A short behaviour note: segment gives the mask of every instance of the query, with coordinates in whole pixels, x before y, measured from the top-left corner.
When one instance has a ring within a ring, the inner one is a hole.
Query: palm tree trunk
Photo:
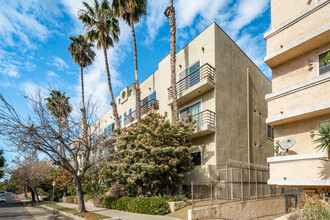
[[[81,108],[83,119],[83,129],[82,133],[84,136],[83,138],[86,143],[86,146],[88,146],[87,129],[87,121],[86,110],[84,100],[84,85],[83,72],[83,68],[81,65],[81,84],[82,100],[82,110]]]
[[[115,120],[116,128],[120,128],[119,118],[117,110],[117,105],[116,105],[113,93],[111,82],[109,67],[108,62],[106,47],[103,44],[104,55],[105,59],[105,63],[107,72],[108,83],[111,99],[111,104],[113,112],[113,115]]]
[[[173,5],[173,0],[170,0],[170,5],[165,11],[166,18],[167,16],[169,20],[170,30],[170,35],[171,41],[170,39],[171,48],[170,55],[171,75],[171,88],[173,103],[173,116],[174,122],[177,122],[179,118],[178,117],[178,105],[177,98],[176,77],[176,24],[175,13],[175,9]]]
[[[137,121],[140,122],[141,122],[141,99],[140,95],[141,95],[140,91],[138,75],[138,71],[137,56],[137,50],[135,33],[134,26],[133,18],[133,14],[131,14],[131,18],[130,23],[132,35],[134,52],[135,73],[135,77],[136,81],[135,86],[136,94],[136,98],[137,116]]]

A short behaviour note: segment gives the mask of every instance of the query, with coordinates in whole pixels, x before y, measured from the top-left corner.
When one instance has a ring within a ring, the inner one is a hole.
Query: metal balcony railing
[[[215,116],[216,116],[215,112],[213,112],[209,110],[205,110],[201,112],[194,115],[193,114],[193,118],[197,121],[196,122],[194,126],[197,128],[199,128],[205,125],[210,125],[215,126]]]
[[[159,108],[159,101],[155,99],[151,99],[146,103],[141,106],[141,115],[143,115],[153,110],[158,110]],[[137,111],[135,110],[126,116],[126,121],[124,118],[124,126],[131,123],[135,120],[136,120],[137,116]]]
[[[179,94],[183,92],[194,85],[198,83],[202,80],[206,78],[207,78],[213,81],[214,83],[215,69],[215,68],[209,64],[207,63],[206,63],[176,83],[177,89],[177,94]],[[168,90],[168,99],[171,99],[172,97],[172,87],[169,87]]]

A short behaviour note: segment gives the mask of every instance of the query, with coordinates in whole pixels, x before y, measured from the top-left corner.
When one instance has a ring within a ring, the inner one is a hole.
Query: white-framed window
[[[325,67],[322,62],[322,61],[330,51],[330,50],[326,50],[328,51],[323,52],[318,55],[318,67],[319,75],[326,74],[324,73],[329,73],[330,71],[330,63],[328,63]]]
[[[189,114],[193,115],[194,119],[196,120],[196,124],[194,124],[198,127],[201,123],[201,115],[197,113],[200,113],[202,108],[201,103],[201,101],[199,101],[192,104],[188,105],[184,107],[179,110],[179,119],[182,120],[186,119],[188,115]]]
[[[193,158],[192,161],[193,164],[197,166],[201,166],[202,164],[202,150],[198,150],[196,151],[195,151],[192,153],[191,154]]]
[[[272,126],[268,125],[267,126],[267,137],[273,140],[274,140],[274,128]]]

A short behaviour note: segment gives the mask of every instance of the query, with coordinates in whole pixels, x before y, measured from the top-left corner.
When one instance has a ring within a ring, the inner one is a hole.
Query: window
[[[121,128],[122,126],[121,127],[122,122],[122,116],[120,116],[119,119],[119,124]]]
[[[95,134],[93,134],[92,137],[92,144],[95,144],[96,140]]]
[[[329,51],[322,53],[319,55],[319,75],[326,74],[324,73],[329,73],[330,71],[330,63],[328,63],[325,67],[322,62],[322,61],[330,51],[329,49]]]
[[[198,102],[194,104],[181,109],[179,112],[179,116],[180,120],[184,120],[188,116],[189,112],[193,116],[196,121],[196,124],[194,125],[198,126],[196,127],[201,126],[201,115],[199,114],[197,114],[201,112],[201,102]]]
[[[133,95],[132,94],[132,90],[129,90],[129,96]]]
[[[192,163],[197,166],[201,166],[202,164],[202,155],[201,151],[197,151],[190,154],[193,156]]]
[[[274,138],[274,128],[272,126],[268,125],[267,126],[267,137],[273,140]]]
[[[124,126],[126,123],[126,119],[127,113],[125,112],[123,116],[124,118]]]
[[[79,166],[82,167],[82,161],[83,163],[82,159],[82,156],[80,154],[79,159]]]
[[[107,145],[104,149],[104,156],[105,158],[108,154],[108,147]]]
[[[199,69],[200,65],[200,61],[198,61],[196,62],[179,74],[179,80],[185,79],[182,82],[181,80],[181,84],[178,90],[179,90],[178,93],[180,93],[184,91],[186,89],[196,84],[200,81],[200,71]]]
[[[154,92],[142,99],[141,104],[141,110],[142,114],[144,114],[150,111],[151,110],[157,110],[157,106],[158,106],[156,102],[156,91],[154,91]]]
[[[95,162],[96,162],[96,151],[93,151],[92,154],[92,161]]]

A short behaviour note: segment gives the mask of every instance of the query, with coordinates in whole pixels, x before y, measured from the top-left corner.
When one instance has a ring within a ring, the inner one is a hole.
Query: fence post
[[[194,195],[193,184],[193,180],[191,183],[191,191],[192,205],[192,210],[194,207]]]
[[[241,166],[241,200],[244,201],[244,192],[243,189],[244,191],[243,178],[243,169]]]
[[[256,183],[256,199],[258,199],[258,194],[257,196],[258,190],[258,185],[257,176],[258,178],[257,172],[257,168],[255,168],[255,175],[256,181],[255,179]]]
[[[213,180],[211,180],[211,208],[213,205]]]
[[[230,169],[231,173],[230,171],[231,175],[231,200],[234,200],[234,191],[233,176],[233,172],[234,168],[232,168]]]

